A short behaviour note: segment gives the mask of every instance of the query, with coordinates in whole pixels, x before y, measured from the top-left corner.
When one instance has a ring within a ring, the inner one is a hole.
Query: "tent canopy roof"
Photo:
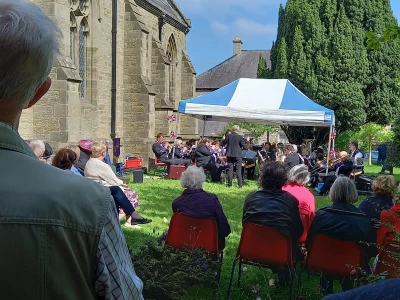
[[[328,127],[334,124],[334,112],[314,102],[306,96],[299,90],[287,79],[251,79],[241,78],[213,92],[187,100],[180,101],[178,111],[180,113],[189,114],[197,118],[202,119],[206,116],[206,120],[227,121],[231,121],[277,125],[300,126],[321,126]]]

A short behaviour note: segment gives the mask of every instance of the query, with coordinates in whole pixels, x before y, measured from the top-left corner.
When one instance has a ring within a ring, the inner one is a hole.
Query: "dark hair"
[[[206,143],[211,141],[207,138],[202,138],[199,143],[201,144],[205,144]]]
[[[266,162],[261,170],[261,175],[259,180],[259,184],[260,188],[264,189],[268,189],[281,190],[283,186],[287,184],[288,179],[288,175],[286,166],[280,162],[276,162],[272,161],[273,162]]]
[[[174,139],[178,140],[183,140],[182,137],[179,136]]]
[[[265,141],[264,146],[267,145],[269,145],[271,147],[272,146],[270,142],[266,142]]]
[[[218,140],[214,140],[213,142],[212,140],[212,145],[218,145],[216,144],[220,145],[220,142]]]
[[[354,141],[350,141],[352,142],[349,144],[356,146],[354,147],[358,148],[358,142]]]
[[[157,139],[161,137],[165,137],[164,136],[162,133],[158,133],[156,137],[157,137]]]
[[[67,170],[71,169],[73,165],[77,162],[77,154],[73,151],[69,149],[63,148],[57,152],[52,161],[52,165],[60,169]]]

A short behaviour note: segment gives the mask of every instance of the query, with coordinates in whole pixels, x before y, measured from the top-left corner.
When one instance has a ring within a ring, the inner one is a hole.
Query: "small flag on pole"
[[[176,121],[176,115],[174,114],[170,115],[172,116],[168,116],[168,123],[171,123]]]
[[[170,133],[170,138],[175,139],[176,135],[174,131],[172,129]]]
[[[333,129],[333,131],[331,135],[331,139],[334,140],[336,137],[337,133],[335,129]]]

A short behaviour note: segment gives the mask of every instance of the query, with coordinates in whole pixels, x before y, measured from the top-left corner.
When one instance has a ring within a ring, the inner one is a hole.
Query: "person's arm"
[[[161,146],[159,143],[155,143],[154,145],[153,143],[152,149],[153,151],[157,156],[158,157],[165,153],[166,152]]]
[[[215,203],[215,211],[216,221],[218,228],[219,233],[221,233],[223,237],[227,237],[231,232],[231,229],[226,216],[223,211],[223,209],[221,204],[219,201],[217,196],[215,195],[214,201]]]
[[[203,155],[204,156],[211,156],[212,154],[210,150],[205,146],[199,146],[198,148],[197,146],[196,152],[197,152]]]
[[[110,208],[107,215],[105,225],[100,238],[97,251],[97,264],[95,272],[95,277],[94,288],[97,299],[129,299],[140,300],[144,299],[142,294],[143,284],[139,277],[136,275],[128,249],[117,215],[116,208],[114,202],[110,198]]]
[[[300,216],[299,205],[299,201],[295,197],[290,194],[287,196],[290,196],[292,198],[293,204],[293,217],[292,221],[293,231],[293,240],[295,240],[297,241],[302,235],[304,231],[304,229],[302,221]]]
[[[114,173],[110,166],[103,162],[101,162],[101,166],[99,163],[99,168],[101,168],[100,173],[100,177],[110,185],[113,186],[119,186],[123,185],[123,181],[119,179],[118,178]]]

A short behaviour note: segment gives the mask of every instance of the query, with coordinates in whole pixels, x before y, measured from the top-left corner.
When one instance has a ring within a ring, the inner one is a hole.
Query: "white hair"
[[[49,74],[54,62],[54,56],[59,53],[59,40],[62,35],[60,30],[50,18],[44,14],[42,10],[37,6],[29,1],[23,0],[0,0],[0,103],[6,101],[15,105],[19,108],[26,108],[39,88],[44,82]]]
[[[240,130],[240,126],[239,125],[235,125],[232,127],[232,131],[237,132],[241,131]]]
[[[296,152],[298,152],[298,148],[296,144],[292,144],[293,148],[294,148],[294,152],[298,153]]]
[[[34,154],[39,158],[41,158],[43,155],[45,151],[45,143],[41,140],[38,139],[28,140],[28,144]]]
[[[310,179],[310,174],[307,167],[303,164],[299,164],[290,169],[288,176],[288,181],[294,183],[296,183],[300,185],[304,185],[308,183]]]
[[[183,188],[192,189],[202,189],[202,184],[205,182],[206,178],[205,174],[202,168],[194,167],[196,166],[189,166],[182,174],[180,181],[181,184]]]
[[[329,198],[332,202],[337,203],[350,203],[350,204],[354,203],[358,201],[358,195],[357,190],[353,181],[348,178],[349,177],[339,176],[335,181],[332,186],[329,193]]]

